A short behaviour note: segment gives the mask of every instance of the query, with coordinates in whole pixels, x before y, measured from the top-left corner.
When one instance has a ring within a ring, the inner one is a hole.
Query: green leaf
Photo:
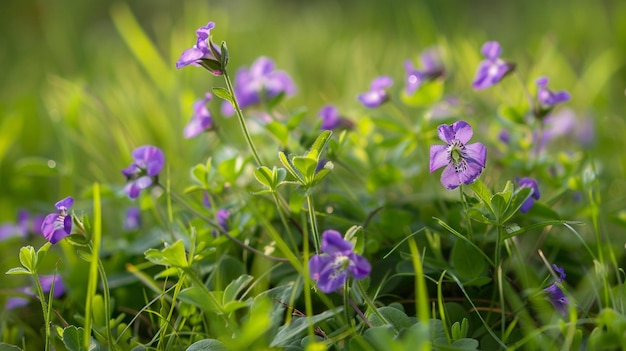
[[[222,303],[225,304],[231,301],[236,301],[237,297],[249,284],[253,280],[253,276],[244,274],[229,284],[224,291]]]
[[[461,338],[463,339],[456,340],[452,345],[455,349],[460,350],[465,350],[469,351],[474,350],[478,350],[479,343],[477,340],[469,338]]]
[[[492,199],[493,195],[491,192],[485,185],[481,180],[477,180],[469,185],[470,188],[479,199],[488,206],[489,209],[493,212],[492,206],[491,203],[491,197]]]
[[[305,155],[306,157],[314,159],[316,164],[319,160],[320,155],[330,139],[332,135],[332,131],[325,130],[318,136],[313,144]]]
[[[278,332],[272,341],[270,347],[288,346],[294,339],[301,339],[306,331],[309,318],[303,317],[292,318],[292,322],[279,328]],[[310,322],[316,324],[329,318],[330,318],[343,311],[343,307],[340,306],[331,310],[328,310],[319,314],[315,315],[310,318]]]
[[[443,97],[444,85],[444,81],[441,79],[437,79],[426,83],[419,87],[419,89],[411,96],[407,95],[405,90],[402,91],[401,98],[402,102],[410,106],[426,106],[431,105],[441,100],[442,95]]]
[[[0,351],[22,351],[22,349],[14,345],[7,344],[2,342],[0,342]]]
[[[471,245],[466,241],[462,240],[456,240],[452,250],[451,257],[452,264],[460,277],[466,279],[473,279],[478,277],[487,269],[487,264],[475,247]]]
[[[407,328],[411,326],[415,323],[415,320],[410,318],[402,311],[393,307],[385,306],[378,308],[378,311],[385,319],[388,322],[392,325],[397,329]],[[372,314],[370,317],[370,321],[373,326],[381,326],[386,325],[385,321],[380,319],[377,314]]]
[[[202,288],[198,287],[191,287],[181,291],[178,296],[179,300],[195,306],[201,309],[206,312],[211,313],[218,313],[223,309],[216,303],[218,295],[221,295],[221,292],[212,292]]]
[[[297,109],[296,109],[289,118],[286,123],[287,128],[290,130],[297,128],[301,125],[302,120],[306,117],[307,113],[307,111],[306,107],[301,107]]]
[[[161,250],[154,249],[150,249],[145,252],[145,256],[147,260],[153,263],[160,265],[168,266],[172,266],[180,268],[187,268],[188,265],[185,248],[182,240],[177,240],[174,244],[167,246]]]
[[[230,102],[231,104],[233,103],[233,99],[232,96],[228,90],[222,87],[214,87],[212,90],[214,95],[215,95],[225,100]]]
[[[187,348],[186,351],[229,351],[229,349],[221,342],[215,339],[203,339],[205,340],[200,340],[194,343]]]
[[[301,175],[297,172],[292,163],[288,159],[285,153],[281,151],[279,153],[279,159],[283,165],[292,176],[297,179],[299,183],[304,183],[304,180]]]
[[[292,158],[292,163],[297,170],[302,176],[304,178],[304,182],[302,182],[302,185],[308,188],[312,186],[312,183],[315,177],[316,168],[318,163],[316,159],[300,156],[296,156]]]
[[[24,268],[31,272],[34,272],[36,268],[36,262],[37,260],[34,248],[31,245],[20,248],[19,257],[20,262]]]
[[[271,190],[275,190],[274,185],[273,172],[269,168],[265,166],[261,166],[256,169],[254,173],[255,178],[263,185]]]
[[[24,274],[28,275],[32,274],[30,271],[23,267],[15,267],[10,269],[4,274],[11,275],[24,275]]]
[[[524,117],[525,114],[528,109],[527,107],[518,106],[514,106],[500,105],[497,110],[497,114],[507,120],[517,124],[525,125],[526,123]]]
[[[288,128],[284,125],[278,121],[275,120],[266,124],[265,128],[271,135],[275,137],[278,142],[283,146],[285,146],[288,144],[289,134]]]
[[[208,176],[206,168],[203,164],[198,164],[192,168],[191,171],[191,176],[192,180],[193,180],[199,184],[204,188],[208,188],[208,181],[207,183]]]
[[[62,339],[65,346],[69,351],[86,351],[84,344],[84,333],[83,328],[78,328],[72,325],[71,325],[63,329]]]
[[[225,41],[222,41],[220,51],[221,55],[219,55],[220,59],[221,68],[226,69],[229,59],[229,52],[227,48],[226,43]]]

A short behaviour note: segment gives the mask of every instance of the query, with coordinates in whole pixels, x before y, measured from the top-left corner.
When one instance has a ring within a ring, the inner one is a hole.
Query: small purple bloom
[[[40,275],[39,277],[42,289],[45,294],[48,294],[52,289],[52,285],[54,284],[53,298],[60,298],[65,292],[65,288],[60,276],[56,275]],[[13,297],[8,299],[5,308],[9,310],[24,306],[28,304],[29,300],[25,297]],[[18,290],[18,292],[35,298],[35,294],[31,287],[23,287]]]
[[[41,231],[43,235],[49,242],[53,244],[70,235],[72,227],[72,217],[68,213],[69,208],[72,206],[74,201],[72,197],[67,197],[54,204],[58,212],[49,214],[45,217],[41,226]]]
[[[124,224],[124,229],[131,231],[139,229],[141,225],[141,212],[139,208],[137,207],[130,207],[126,212],[126,214]]]
[[[205,26],[201,27],[196,31],[197,41],[193,47],[184,51],[176,63],[176,68],[178,69],[190,65],[201,66],[206,68],[212,73],[216,75],[221,75],[222,71],[220,65],[220,58],[215,55],[221,55],[220,48],[211,41],[210,30],[215,27],[215,22],[210,22]]]
[[[229,210],[225,209],[219,209],[216,214],[217,222],[220,227],[225,231],[229,231],[229,226],[228,221],[230,217],[231,214]]]
[[[568,101],[570,98],[570,94],[564,90],[556,92],[553,92],[547,89],[548,79],[547,77],[542,77],[535,80],[538,87],[537,97],[540,103],[545,107],[550,107],[555,105],[555,104]]]
[[[363,257],[353,252],[353,243],[343,239],[340,233],[334,230],[327,230],[322,235],[322,240],[321,247],[322,255],[314,255],[309,261],[309,266],[311,278],[317,281],[317,284],[320,290],[325,293],[330,293],[342,287],[349,275],[357,279],[362,279],[369,275],[371,268],[370,263]]]
[[[510,141],[510,132],[506,129],[502,129],[498,135],[498,139],[502,142],[506,144],[508,144]]]
[[[386,90],[386,88],[390,87],[393,83],[392,77],[387,76],[382,76],[374,79],[371,84],[369,91],[358,95],[358,100],[365,106],[369,108],[375,108],[379,106],[383,103],[389,100],[389,96]]]
[[[419,70],[414,67],[412,61],[410,60],[405,61],[406,77],[406,86],[405,90],[407,95],[413,95],[418,88],[424,83],[441,76],[444,74],[444,68],[437,49],[433,48],[424,51],[420,56],[420,62],[423,69]]]
[[[28,234],[26,233],[21,225],[7,222],[0,225],[0,241],[8,240],[8,239],[16,237],[23,238]]]
[[[342,125],[342,121],[338,111],[336,107],[332,105],[325,105],[319,112],[318,116],[322,119],[321,128],[323,130],[332,130]]]
[[[464,121],[458,121],[450,125],[439,125],[438,130],[439,138],[448,145],[432,145],[430,149],[430,171],[431,173],[440,168],[446,166],[441,176],[441,182],[443,186],[450,190],[458,187],[461,183],[466,184],[472,184],[479,176],[485,167],[487,150],[485,146],[481,143],[467,144],[473,135],[473,131],[470,125]]]
[[[564,316],[567,312],[567,306],[569,302],[567,298],[559,286],[565,279],[566,275],[563,268],[553,264],[553,267],[556,272],[559,273],[559,279],[554,283],[548,287],[543,290],[548,294],[548,299],[556,309],[560,311]]]
[[[282,92],[287,96],[292,96],[296,91],[295,85],[290,77],[286,72],[275,69],[275,63],[267,57],[260,57],[249,67],[243,67],[238,70],[236,74],[234,88],[235,96],[241,109],[272,99]],[[228,101],[224,101],[221,107],[221,111],[224,116],[231,116],[235,112],[233,107]]]
[[[534,178],[524,177],[522,178],[516,178],[516,182],[522,187],[528,187],[533,189],[531,196],[523,203],[520,209],[521,213],[526,213],[533,205],[535,200],[539,200],[540,194],[537,182]]]
[[[192,117],[190,121],[184,129],[184,135],[186,139],[192,138],[211,128],[212,126],[212,117],[210,112],[206,106],[209,101],[211,100],[212,96],[210,93],[206,93],[205,98],[195,101],[193,105],[193,113]]]
[[[125,191],[129,196],[131,198],[137,198],[142,190],[156,183],[158,174],[159,174],[164,164],[164,154],[160,149],[154,146],[147,145],[136,148],[132,153],[133,162],[130,166],[123,170],[122,172],[130,182],[125,186]]]
[[[478,90],[487,88],[501,81],[508,73],[512,72],[515,67],[514,63],[507,62],[499,58],[502,50],[500,44],[494,41],[490,41],[485,43],[482,47],[481,52],[487,58],[480,63],[472,85],[474,89]]]

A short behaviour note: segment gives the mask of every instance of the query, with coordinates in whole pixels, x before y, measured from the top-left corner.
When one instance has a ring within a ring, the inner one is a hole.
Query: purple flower
[[[522,187],[528,187],[533,189],[531,196],[523,203],[520,209],[521,213],[526,213],[533,205],[535,200],[539,200],[540,194],[537,182],[534,178],[524,177],[522,178],[516,178],[516,182]]]
[[[490,41],[485,43],[482,47],[481,52],[487,58],[480,63],[472,85],[474,89],[478,90],[487,88],[501,81],[508,73],[512,72],[515,67],[514,63],[507,62],[499,58],[502,50],[500,44],[494,41]]]
[[[220,227],[225,231],[229,231],[229,226],[228,221],[231,214],[229,210],[225,209],[219,209],[216,214],[217,222]]]
[[[215,22],[210,22],[205,26],[200,28],[196,31],[197,41],[193,47],[184,51],[176,63],[176,68],[178,69],[190,65],[201,66],[205,68],[215,75],[222,75],[222,69],[219,56],[221,56],[220,48],[211,41],[210,30],[215,27]]]
[[[441,76],[444,74],[444,68],[437,50],[438,49],[432,48],[424,51],[420,56],[420,62],[423,69],[419,70],[414,67],[412,61],[410,60],[405,61],[406,77],[406,86],[405,90],[407,95],[413,95],[418,88],[424,83]]]
[[[536,81],[538,88],[537,97],[539,101],[544,107],[548,108],[554,106],[555,104],[568,101],[570,98],[570,94],[564,90],[556,92],[553,92],[547,89],[548,79],[547,77],[539,77]]]
[[[322,118],[321,129],[324,130],[332,130],[338,127],[342,124],[342,121],[337,109],[337,108],[332,105],[326,105],[319,111],[318,116]]]
[[[498,140],[506,144],[508,144],[510,141],[510,132],[506,129],[502,129],[498,135]]]
[[[542,290],[548,294],[547,298],[557,310],[559,310],[564,316],[567,312],[567,306],[569,302],[567,298],[559,286],[565,279],[566,275],[563,268],[553,264],[553,268],[559,275],[559,279],[554,283],[548,287]]]
[[[289,75],[285,72],[280,70],[276,70],[274,62],[270,59],[266,57],[260,57],[249,67],[243,67],[238,70],[235,77],[234,92],[240,108],[244,108],[258,104],[263,101],[267,101],[282,93],[289,97],[295,94],[296,89],[295,85]],[[224,101],[221,107],[222,114],[226,116],[231,116],[235,112],[233,107],[228,101]]]
[[[321,247],[322,255],[314,255],[309,261],[309,267],[311,278],[317,281],[317,284],[320,290],[325,293],[330,293],[342,287],[349,275],[357,279],[362,279],[369,275],[371,268],[370,263],[363,257],[353,252],[353,244],[343,239],[340,233],[334,230],[327,230],[322,235],[322,240]]]
[[[48,294],[52,289],[52,285],[54,284],[53,298],[60,298],[65,292],[65,287],[62,281],[60,276],[56,275],[40,275],[39,277],[42,289],[45,294]],[[7,300],[5,308],[8,310],[13,309],[27,305],[30,300],[24,297],[12,297]],[[18,292],[35,298],[35,294],[31,287],[25,287],[18,290]]]
[[[482,172],[486,162],[487,149],[482,143],[467,144],[473,135],[473,131],[470,125],[464,121],[458,121],[450,125],[439,125],[438,130],[439,138],[448,145],[432,145],[430,149],[430,173],[442,167],[446,166],[441,176],[441,183],[448,189],[456,189],[461,183],[469,184],[475,181]]]
[[[122,172],[130,182],[126,185],[124,190],[128,194],[130,198],[137,198],[140,192],[144,189],[156,183],[158,175],[164,164],[164,154],[160,149],[154,146],[144,145],[133,150],[132,155],[134,162]]]
[[[210,93],[206,93],[205,98],[195,101],[193,105],[193,113],[192,117],[190,121],[184,129],[184,135],[186,139],[192,138],[198,135],[212,127],[212,117],[210,112],[206,106],[207,103],[211,100],[212,96]]]
[[[8,239],[16,237],[23,238],[26,236],[27,232],[24,231],[22,225],[7,222],[0,225],[0,241],[8,240]]]
[[[54,204],[58,212],[49,214],[45,217],[41,226],[41,231],[43,235],[49,242],[53,244],[70,235],[72,227],[72,217],[68,213],[69,208],[73,205],[74,199],[71,197],[67,197]]]
[[[139,229],[141,225],[141,212],[139,208],[137,207],[130,207],[126,212],[124,224],[124,229],[131,231]]]
[[[370,90],[364,93],[358,95],[358,100],[365,106],[369,108],[375,108],[379,106],[383,103],[389,100],[389,96],[386,90],[386,88],[390,87],[393,83],[392,77],[386,76],[382,76],[374,79],[370,86]]]

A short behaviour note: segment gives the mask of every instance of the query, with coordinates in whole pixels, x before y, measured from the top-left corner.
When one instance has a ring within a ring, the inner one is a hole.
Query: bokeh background
[[[216,42],[226,41],[231,52],[230,70],[267,55],[292,76],[298,87],[298,94],[285,102],[287,108],[308,107],[305,124],[314,125],[318,109],[328,102],[338,105],[348,116],[364,113],[355,96],[367,89],[372,78],[384,74],[394,77],[396,94],[403,88],[404,63],[432,45],[440,45],[448,73],[446,89],[462,94],[475,94],[485,101],[498,101],[504,92],[495,88],[473,93],[470,86],[477,63],[481,60],[480,47],[487,39],[501,42],[504,58],[516,60],[519,72],[530,87],[540,75],[550,76],[550,87],[572,92],[571,107],[593,121],[596,141],[586,150],[596,156],[600,180],[603,216],[611,231],[621,229],[625,219],[626,172],[624,111],[626,80],[626,2],[621,0],[519,1],[478,1],[352,0],[334,1],[240,0],[206,1],[3,0],[0,4],[0,222],[14,221],[17,211],[24,208],[40,214],[50,212],[55,201],[70,194],[81,198],[95,181],[104,184],[109,200],[129,205],[122,191],[124,179],[119,171],[130,163],[130,150],[142,144],[159,145],[168,157],[169,176],[173,187],[182,188],[189,182],[188,168],[207,158],[216,142],[209,137],[185,140],[181,131],[190,118],[192,102],[223,81],[196,67],[177,71],[174,65],[181,52],[195,43],[195,30],[212,19],[218,25],[212,33]],[[496,111],[478,108],[468,119],[486,124],[496,117]],[[211,107],[219,119],[219,101],[213,101]],[[9,253],[0,248],[3,257],[17,256],[13,247]]]

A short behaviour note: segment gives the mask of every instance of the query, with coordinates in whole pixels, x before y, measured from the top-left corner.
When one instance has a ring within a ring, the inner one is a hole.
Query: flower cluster
[[[69,209],[73,204],[75,200],[71,197],[67,197],[54,204],[58,212],[49,214],[45,217],[41,226],[41,231],[43,235],[50,243],[55,244],[62,239],[70,235],[72,227],[72,217],[68,213]]]
[[[343,239],[340,233],[334,230],[327,230],[322,235],[321,250],[323,254],[314,255],[309,261],[309,267],[311,278],[317,281],[317,285],[322,292],[327,293],[333,292],[342,287],[349,276],[359,279],[365,278],[371,272],[371,265],[365,258],[353,252],[353,243]]]
[[[130,166],[122,170],[122,174],[126,177],[128,182],[124,189],[130,198],[137,198],[142,190],[149,187],[157,182],[157,178],[164,164],[164,154],[160,149],[154,146],[146,145],[137,148],[132,152],[133,162]]]
[[[479,177],[485,167],[487,150],[485,146],[481,143],[467,144],[473,135],[473,131],[470,125],[464,121],[458,121],[450,125],[439,125],[438,130],[439,138],[447,144],[445,145],[432,145],[430,148],[430,173],[442,167],[446,167],[442,173],[441,178],[441,183],[448,189],[455,189],[461,184],[471,184]]]

